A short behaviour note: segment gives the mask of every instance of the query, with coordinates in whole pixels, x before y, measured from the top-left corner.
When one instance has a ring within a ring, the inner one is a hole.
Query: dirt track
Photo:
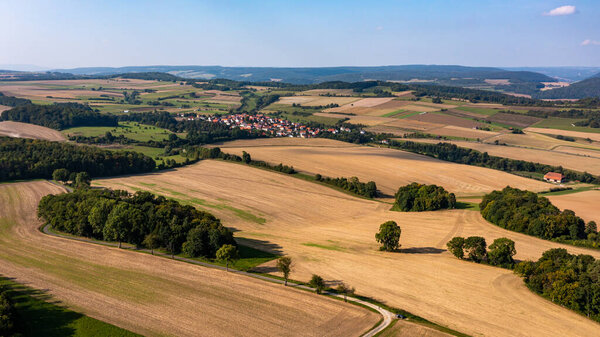
[[[247,243],[263,249],[280,250],[292,256],[296,263],[292,278],[308,281],[312,273],[320,274],[328,280],[342,280],[355,287],[359,293],[376,298],[393,306],[403,308],[435,322],[472,335],[503,336],[590,336],[599,332],[600,325],[577,314],[554,304],[529,291],[521,280],[510,271],[458,260],[444,250],[445,242],[454,236],[482,235],[490,243],[495,238],[508,237],[516,241],[517,259],[537,259],[543,251],[555,247],[566,247],[571,253],[588,253],[600,258],[600,252],[567,246],[504,230],[488,223],[477,212],[461,210],[415,213],[390,212],[388,204],[354,198],[326,187],[278,174],[241,165],[217,161],[205,161],[165,173],[101,180],[97,184],[115,188],[144,189],[181,199],[217,214],[227,225],[240,231],[235,234]],[[373,236],[380,223],[393,219],[402,227],[402,254],[380,252]],[[264,217],[265,223],[248,221],[239,216],[239,210]],[[273,272],[273,263],[263,266],[264,271]],[[224,205],[237,208],[238,212],[227,209]]]
[[[11,277],[39,289],[46,289],[59,300],[73,308],[91,316],[145,335],[209,336],[222,335],[250,336],[263,335],[343,336],[357,335],[371,328],[380,318],[377,314],[339,301],[230,273],[139,253],[47,236],[38,231],[35,211],[39,198],[49,193],[61,193],[62,189],[49,183],[40,181],[36,182],[0,185],[0,274]]]

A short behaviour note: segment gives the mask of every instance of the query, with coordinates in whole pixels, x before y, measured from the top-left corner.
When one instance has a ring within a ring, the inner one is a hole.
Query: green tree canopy
[[[382,250],[389,251],[393,251],[399,248],[399,241],[401,234],[401,229],[396,222],[392,221],[388,221],[380,225],[379,232],[375,234],[376,241],[383,245],[379,248]]]

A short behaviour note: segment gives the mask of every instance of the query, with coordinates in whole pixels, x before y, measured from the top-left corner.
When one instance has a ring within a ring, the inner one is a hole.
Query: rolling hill
[[[600,74],[598,74],[593,77],[574,83],[567,87],[558,88],[541,92],[533,96],[536,98],[543,99],[580,99],[590,97],[600,97]]]

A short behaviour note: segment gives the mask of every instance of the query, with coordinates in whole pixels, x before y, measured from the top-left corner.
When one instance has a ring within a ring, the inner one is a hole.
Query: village
[[[325,129],[307,126],[303,124],[272,116],[267,116],[263,114],[258,114],[254,115],[243,113],[242,114],[224,115],[213,115],[209,116],[203,115],[198,115],[195,117],[186,117],[191,120],[195,119],[207,121],[215,123],[225,124],[231,128],[237,127],[244,130],[254,130],[261,131],[266,135],[277,137],[290,137],[309,138],[316,137],[319,133],[327,131],[335,134],[339,132],[350,132],[351,128],[339,127],[332,127]]]

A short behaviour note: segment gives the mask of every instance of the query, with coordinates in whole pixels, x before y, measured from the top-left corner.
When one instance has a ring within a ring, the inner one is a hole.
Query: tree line
[[[484,263],[505,268],[511,269],[515,266],[515,261],[513,257],[516,253],[515,244],[513,240],[506,238],[501,238],[495,239],[489,247],[488,252],[485,238],[477,236],[472,236],[467,238],[459,237],[455,237],[447,243],[448,251],[458,258],[480,263]]]
[[[41,178],[48,179],[52,178],[54,170],[64,168],[71,172],[87,172],[93,177],[140,173],[152,171],[156,165],[153,159],[140,153],[127,151],[110,151],[95,147],[81,146],[70,144],[40,140],[0,137],[0,181]]]
[[[456,207],[456,199],[454,194],[447,191],[442,186],[421,184],[415,182],[399,188],[395,195],[395,201],[393,209],[406,212],[432,211],[442,209],[452,209]]]
[[[546,198],[531,192],[509,187],[507,187],[500,191],[494,191],[484,196],[480,204],[481,215],[490,222],[503,228],[550,240],[560,241],[595,248],[600,246],[596,223],[592,221],[586,223],[571,210],[561,211]]]
[[[508,172],[531,172],[543,174],[551,171],[561,173],[566,176],[568,180],[575,180],[588,183],[600,184],[600,177],[585,172],[583,173],[554,166],[520,160],[516,160],[502,157],[491,156],[486,152],[482,153],[475,150],[460,147],[454,144],[444,143],[431,144],[408,141],[400,141],[390,140],[390,147],[436,158],[442,160],[469,165],[485,167]]]
[[[58,130],[80,126],[118,126],[118,121],[116,116],[102,113],[92,110],[89,106],[76,103],[56,103],[49,105],[26,104],[17,106],[2,113],[0,120],[21,122],[34,124]]]
[[[19,98],[11,96],[7,96],[0,92],[0,105],[14,107],[22,105],[31,104],[31,101],[27,99]]]
[[[232,232],[221,224],[220,220],[209,213],[200,211],[189,205],[183,205],[176,201],[144,191],[131,194],[125,191],[115,190],[78,189],[70,193],[55,195],[48,195],[42,198],[38,206],[38,216],[55,230],[75,235],[102,240],[119,242],[119,248],[123,242],[151,249],[163,248],[173,255],[182,252],[191,257],[199,257],[216,258],[216,252],[225,244],[236,246]]]
[[[348,191],[357,195],[369,198],[373,198],[377,196],[377,187],[375,181],[362,182],[356,177],[347,178],[343,177],[335,178],[325,177],[319,174],[314,177],[316,181],[338,187],[344,190]]]

